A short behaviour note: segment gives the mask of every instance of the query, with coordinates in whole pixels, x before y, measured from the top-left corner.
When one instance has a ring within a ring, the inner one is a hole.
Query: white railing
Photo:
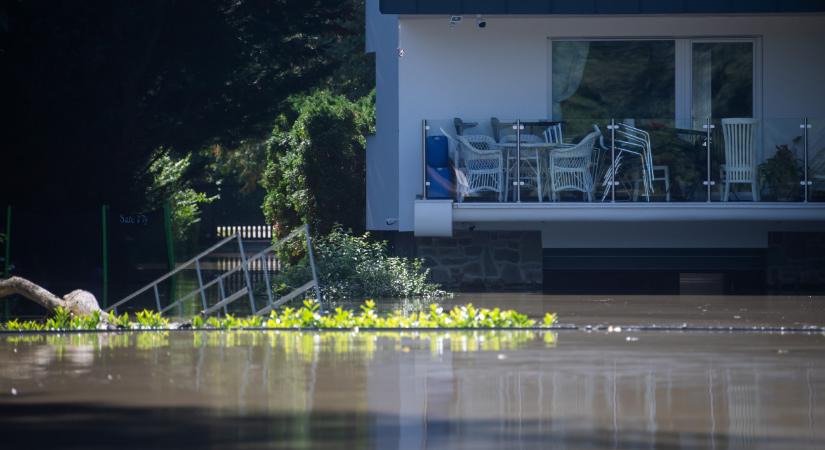
[[[216,226],[216,236],[220,238],[232,236],[237,234],[243,239],[252,239],[271,240],[273,236],[273,227],[268,225],[239,225],[235,226]]]

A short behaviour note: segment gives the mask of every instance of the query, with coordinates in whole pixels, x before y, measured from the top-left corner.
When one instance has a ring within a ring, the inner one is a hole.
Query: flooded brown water
[[[359,332],[203,332],[179,331],[116,334],[0,335],[0,448],[378,448],[558,448],[581,449],[612,448],[825,449],[825,334],[661,332],[619,333],[564,331]]]
[[[524,312],[534,317],[541,317],[546,311],[558,312],[561,323],[580,326],[605,324],[610,325],[651,325],[670,326],[688,324],[692,326],[783,327],[825,326],[825,296],[696,296],[636,295],[618,296],[546,295],[534,293],[483,293],[479,294],[457,294],[444,305],[472,303],[484,307],[500,306]]]

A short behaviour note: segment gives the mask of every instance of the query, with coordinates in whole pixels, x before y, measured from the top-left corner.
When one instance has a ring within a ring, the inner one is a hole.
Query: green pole
[[[11,205],[8,205],[6,211],[5,243],[4,248],[4,277],[6,278],[10,277],[11,267],[11,263],[10,259],[11,255],[10,248],[11,250],[11,239],[12,217],[12,209]],[[4,302],[5,306],[4,305],[5,313],[4,317],[7,321],[10,316],[11,310],[11,300],[9,300]]]
[[[7,278],[10,276],[10,257],[11,235],[12,207],[9,205],[6,212],[5,246],[4,263],[4,277]]]
[[[103,306],[104,308],[108,307],[108,262],[108,228],[107,221],[108,205],[102,205],[101,214],[102,240],[102,261],[103,283],[102,298],[103,296]]]
[[[167,248],[167,258],[169,272],[175,269],[175,257],[174,246],[173,229],[171,215],[171,206],[168,200],[164,202],[163,210],[164,226]],[[175,276],[172,276],[170,284],[170,301],[174,301],[176,290]]]

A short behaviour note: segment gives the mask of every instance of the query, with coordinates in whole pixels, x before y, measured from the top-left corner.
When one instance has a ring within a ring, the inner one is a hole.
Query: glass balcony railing
[[[461,202],[514,203],[549,203],[572,202],[600,203],[637,202],[649,203],[690,202],[825,202],[825,119],[791,118],[695,118],[678,123],[673,118],[581,118],[557,120],[543,118],[463,117],[448,119],[430,119],[422,121],[422,190],[424,199],[450,199]]]
[[[804,123],[806,133],[804,145],[806,150],[806,157],[803,162],[806,170],[805,176],[806,192],[805,192],[807,200],[813,202],[825,202],[825,118],[809,118]]]

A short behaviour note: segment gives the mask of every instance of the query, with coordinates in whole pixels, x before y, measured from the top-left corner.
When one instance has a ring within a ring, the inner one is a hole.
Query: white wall
[[[825,117],[825,58],[821,57],[825,36],[825,16],[729,16],[563,17],[488,17],[487,29],[478,29],[471,17],[455,28],[448,27],[448,17],[402,16],[399,21],[398,45],[405,54],[398,59],[398,214],[400,231],[411,231],[413,227],[413,201],[421,192],[421,120],[458,117],[487,120],[493,115],[502,119],[547,117],[550,113],[548,98],[548,38],[641,37],[694,37],[759,36],[762,41],[762,117]]]
[[[398,113],[399,109],[398,96],[398,60],[396,53],[398,42],[398,17],[393,15],[380,15],[378,8],[378,0],[366,0],[366,52],[375,52],[376,88],[376,134],[367,138],[366,159],[367,163],[366,186],[367,191],[366,208],[366,227],[371,230],[397,230],[398,223],[394,220],[398,217],[399,203],[398,163],[399,159],[398,144]]]

